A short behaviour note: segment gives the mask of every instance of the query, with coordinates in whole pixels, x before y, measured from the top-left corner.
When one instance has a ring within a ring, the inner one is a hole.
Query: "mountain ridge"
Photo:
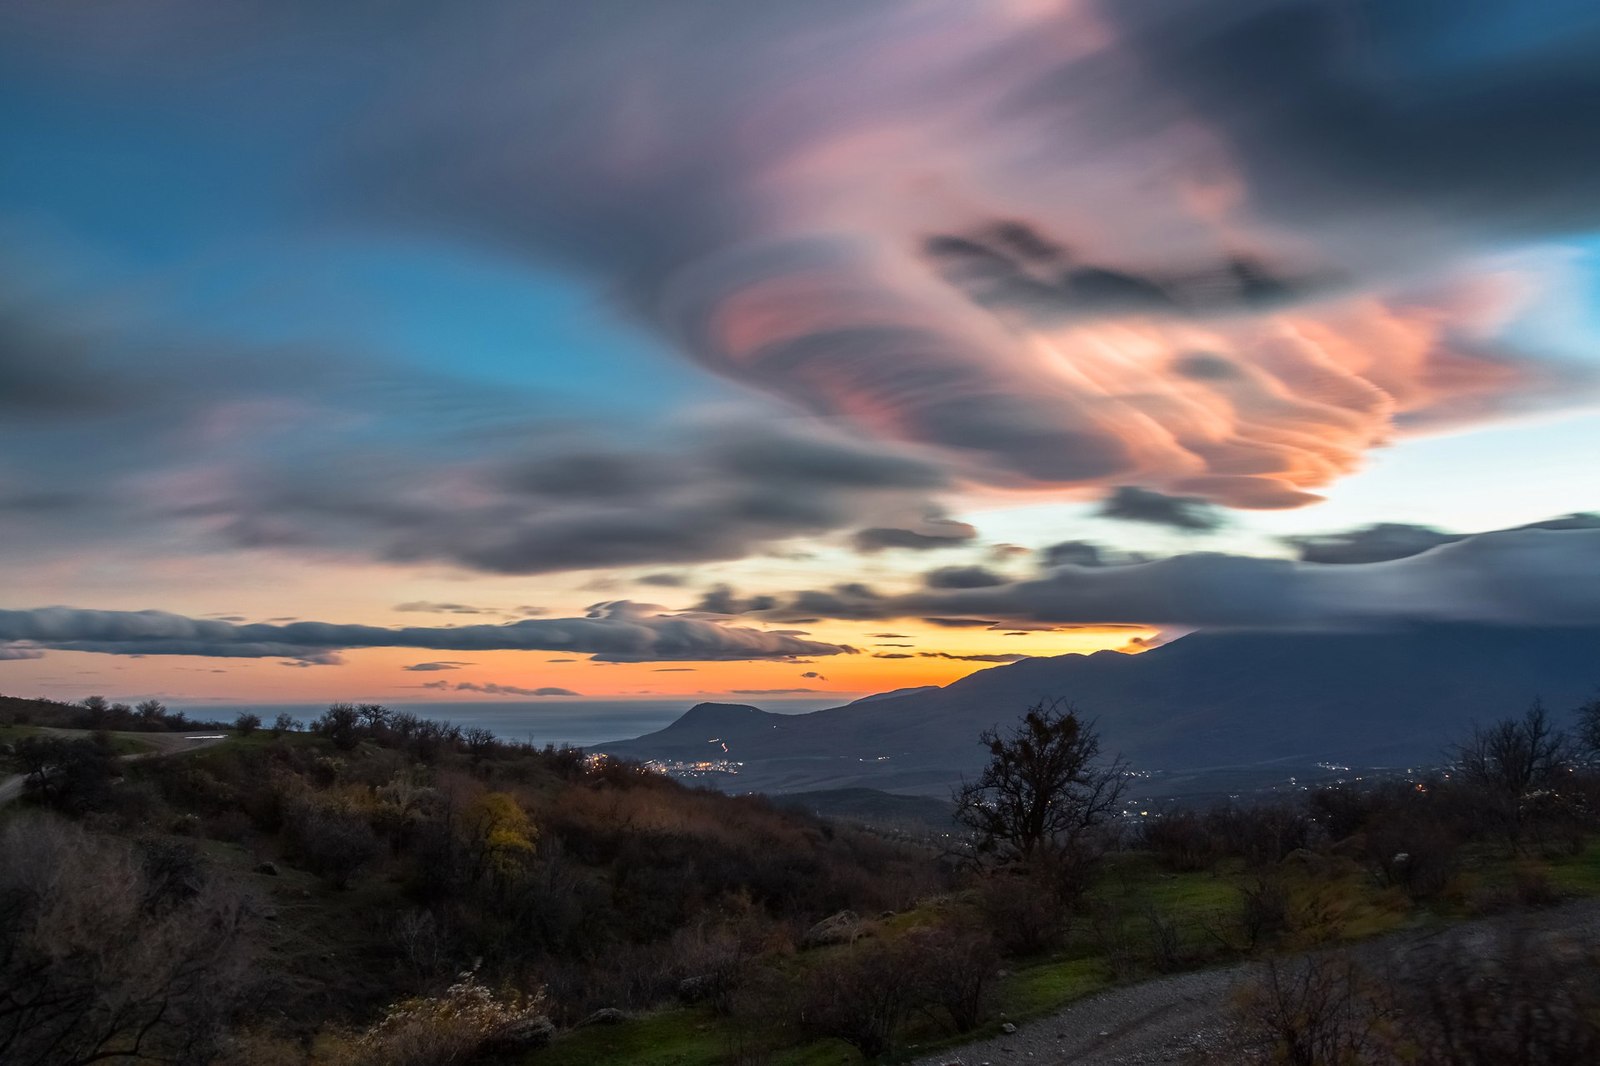
[[[1098,724],[1107,753],[1120,752],[1138,769],[1190,772],[1212,769],[1334,762],[1376,766],[1441,761],[1444,747],[1479,722],[1513,715],[1541,696],[1559,717],[1600,687],[1600,627],[1514,627],[1432,624],[1362,632],[1215,631],[1194,633],[1135,656],[1111,651],[1032,658],[974,673],[943,687],[863,700],[802,715],[775,715],[753,707],[737,716],[718,715],[715,735],[702,728],[714,720],[701,704],[658,733],[600,747],[613,754],[639,758],[705,758],[715,736],[717,757],[739,763],[723,787],[774,792],[860,787],[939,796],[981,765],[980,731],[1010,722],[1038,700],[1065,699]]]

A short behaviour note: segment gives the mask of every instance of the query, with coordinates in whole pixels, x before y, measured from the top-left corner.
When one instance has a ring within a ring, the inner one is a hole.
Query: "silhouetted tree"
[[[1059,700],[1030,707],[1009,735],[988,729],[980,738],[991,758],[977,781],[965,784],[955,793],[956,819],[973,833],[976,858],[992,865],[1018,867],[1049,880],[1066,895],[1082,887],[1082,877],[1101,850],[1100,827],[1116,809],[1125,788],[1125,765],[1119,758],[1101,766],[1100,738],[1092,723],[1083,722],[1071,706]]]
[[[148,727],[158,727],[164,724],[167,713],[167,707],[159,700],[149,699],[137,704],[134,709],[141,725]]]
[[[332,704],[315,724],[316,731],[330,738],[336,748],[347,751],[354,749],[359,741],[360,714],[355,707],[347,703]]]
[[[1600,756],[1600,694],[1578,707],[1576,711],[1578,722],[1576,742],[1591,756]]]
[[[1566,734],[1554,727],[1541,701],[1536,701],[1521,718],[1508,718],[1487,727],[1475,727],[1467,742],[1457,746],[1453,754],[1457,773],[1472,788],[1514,851],[1521,847],[1528,824],[1542,810],[1552,806],[1573,760],[1573,748]]]
[[[302,724],[287,713],[280,713],[275,719],[271,728],[272,736],[277,737],[285,733],[298,731]]]
[[[261,725],[261,719],[259,715],[252,712],[243,712],[236,717],[234,727],[241,736],[248,736],[255,732]]]

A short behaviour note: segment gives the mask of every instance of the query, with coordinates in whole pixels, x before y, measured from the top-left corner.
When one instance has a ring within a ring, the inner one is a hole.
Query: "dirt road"
[[[208,733],[116,732],[109,734],[114,738],[125,738],[148,745],[154,750],[121,756],[123,762],[200,750],[219,743],[228,738],[226,734]],[[0,807],[21,796],[26,775],[17,774],[0,779]],[[47,728],[40,732],[71,738],[91,736],[89,731]]]
[[[913,1066],[977,1066],[1025,1063],[1041,1066],[1125,1066],[1195,1062],[1201,1052],[1221,1053],[1230,1035],[1229,1012],[1231,991],[1250,971],[1250,966],[1236,966],[1171,976],[1108,991],[1080,1000],[1058,1013],[1023,1025],[1015,1032],[915,1060]],[[1465,946],[1486,938],[1498,928],[1523,927],[1533,931],[1560,931],[1589,943],[1600,943],[1600,901],[1584,900],[1545,910],[1513,913],[1450,926],[1401,932],[1353,946],[1360,958],[1397,957],[1440,936],[1460,937]]]

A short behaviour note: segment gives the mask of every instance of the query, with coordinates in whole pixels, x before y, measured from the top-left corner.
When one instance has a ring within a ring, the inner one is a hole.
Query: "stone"
[[[254,872],[268,876],[279,876],[279,871],[275,863],[268,861],[263,861],[254,867]]]
[[[1001,1024],[1001,1032],[1008,1035],[1016,1033],[1017,1029],[1016,1025],[1009,1022]]]
[[[578,1023],[578,1028],[602,1025],[617,1025],[627,1020],[624,1012],[616,1008],[600,1008]]]
[[[808,948],[853,942],[863,933],[861,920],[857,912],[846,910],[837,913],[813,925],[802,937],[802,946]]]
[[[491,1042],[493,1048],[500,1051],[513,1052],[530,1050],[547,1046],[553,1041],[557,1029],[549,1018],[542,1015],[517,1020],[496,1036]]]

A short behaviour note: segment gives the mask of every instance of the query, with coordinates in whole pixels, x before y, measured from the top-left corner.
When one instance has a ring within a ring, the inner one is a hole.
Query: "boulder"
[[[614,1025],[619,1024],[626,1020],[624,1012],[616,1008],[600,1008],[579,1022],[577,1027],[581,1028],[600,1025]]]
[[[837,913],[813,925],[802,937],[802,947],[808,948],[845,943],[852,943],[864,933],[860,916],[854,911],[845,910]]]
[[[517,1020],[496,1036],[491,1043],[494,1050],[502,1052],[513,1053],[545,1047],[551,1043],[556,1033],[556,1028],[549,1018],[543,1015]]]
[[[279,871],[275,863],[268,861],[263,861],[254,867],[254,872],[269,876],[279,876]]]

